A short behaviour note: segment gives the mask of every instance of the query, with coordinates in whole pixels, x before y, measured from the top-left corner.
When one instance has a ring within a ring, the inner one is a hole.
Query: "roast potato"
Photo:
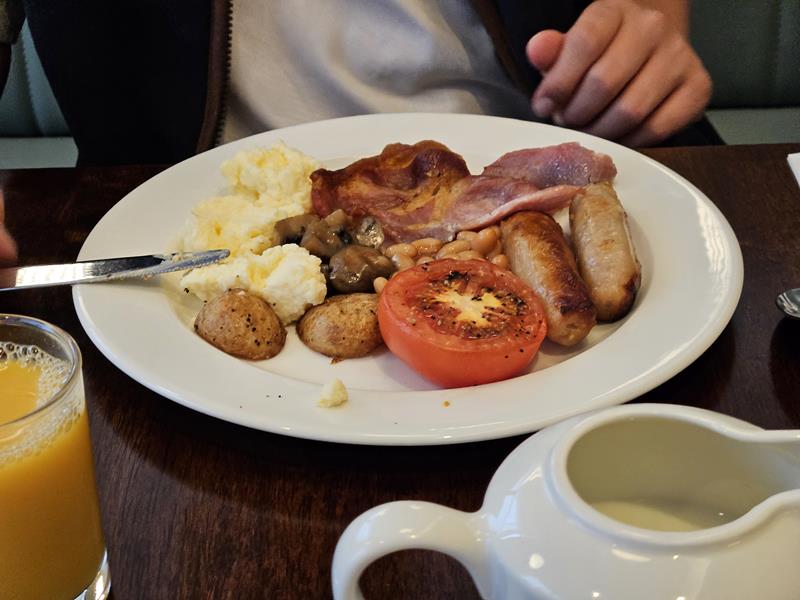
[[[332,296],[319,305],[315,306],[308,310],[298,323],[296,329],[301,340],[313,350],[334,358],[354,358],[364,356],[383,343],[378,324],[377,316],[378,294],[360,293],[352,294]]]
[[[206,303],[195,319],[194,328],[200,336],[214,346],[227,353],[237,357],[253,360],[261,360],[271,358],[278,354],[284,346],[286,338],[286,330],[270,305],[260,298],[240,289],[232,289]]]

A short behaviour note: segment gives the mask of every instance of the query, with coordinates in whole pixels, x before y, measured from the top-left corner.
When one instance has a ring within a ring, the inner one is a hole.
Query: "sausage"
[[[596,322],[596,312],[589,296],[587,287],[578,273],[574,256],[559,225],[551,216],[544,213],[530,211],[516,213],[501,223],[504,250],[513,272],[531,287],[543,301],[548,331],[547,338],[563,346],[574,346],[586,337]]]
[[[598,320],[613,321],[624,316],[630,310],[641,282],[641,268],[637,259],[627,223],[627,217],[614,189],[610,183],[590,184],[580,190],[571,203],[569,214],[571,234],[579,271],[588,287],[590,296],[596,307]]]

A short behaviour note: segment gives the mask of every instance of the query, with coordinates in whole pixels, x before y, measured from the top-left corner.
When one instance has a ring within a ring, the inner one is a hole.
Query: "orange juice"
[[[2,394],[2,401],[0,401],[0,425],[17,419],[31,412],[36,408],[39,384],[39,379],[42,374],[42,367],[37,364],[27,365],[17,360],[8,360],[0,362],[0,390]]]
[[[0,374],[0,599],[74,599],[91,583],[98,571],[105,552],[96,493],[87,417],[80,374],[67,384],[69,365],[37,350],[32,361],[29,354],[18,360],[5,354]],[[51,402],[54,390],[61,395]],[[12,346],[3,342],[3,349]]]

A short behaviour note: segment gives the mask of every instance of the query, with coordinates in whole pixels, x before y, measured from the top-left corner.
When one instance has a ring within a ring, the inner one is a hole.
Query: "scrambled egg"
[[[199,251],[211,249],[229,249],[233,257],[252,253],[259,254],[277,242],[274,233],[274,223],[285,217],[275,211],[266,209],[246,196],[236,195],[209,198],[195,207],[184,231],[182,243],[182,251]],[[301,212],[295,212],[285,216],[293,216]]]
[[[330,408],[342,405],[348,401],[348,393],[343,383],[337,378],[324,385],[321,392],[320,398],[318,401],[318,406],[325,408]]]
[[[182,251],[200,251],[227,247],[232,255],[226,262],[192,270],[181,279],[181,287],[203,300],[210,300],[233,288],[243,289],[269,302],[284,325],[299,319],[309,307],[321,303],[326,296],[326,281],[320,269],[321,260],[295,244],[280,246],[273,226],[284,218],[311,212],[311,189],[310,174],[321,166],[317,160],[277,142],[273,147],[241,151],[220,167],[231,188],[231,194],[207,199],[194,207],[182,233],[180,246]]]
[[[270,304],[283,324],[288,325],[301,317],[309,307],[321,303],[324,299],[327,291],[325,279],[320,269],[321,262],[319,258],[310,254],[307,250],[295,244],[288,244],[267,249],[263,254],[244,254],[228,261],[192,270],[181,279],[181,286],[201,299],[206,301],[220,295],[229,289],[240,288],[262,298]]]
[[[274,226],[279,220],[311,211],[310,193],[311,189],[310,174],[321,166],[318,161],[279,142],[272,147],[241,151],[231,159],[223,163],[221,169],[231,187],[232,194],[210,198],[200,203],[194,208],[181,236],[181,251],[198,251],[221,248],[228,248],[234,257],[253,253],[258,254],[277,243]]]
[[[278,142],[268,149],[260,148],[241,151],[231,159],[222,163],[221,170],[235,193],[245,195],[266,205],[282,206],[295,205],[301,208],[303,213],[311,211],[309,174],[323,165],[309,156]]]

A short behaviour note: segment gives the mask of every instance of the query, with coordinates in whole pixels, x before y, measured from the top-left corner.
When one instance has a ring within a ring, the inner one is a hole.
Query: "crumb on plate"
[[[323,386],[317,405],[324,408],[330,408],[342,405],[348,401],[348,394],[344,385],[340,379],[336,378]]]

